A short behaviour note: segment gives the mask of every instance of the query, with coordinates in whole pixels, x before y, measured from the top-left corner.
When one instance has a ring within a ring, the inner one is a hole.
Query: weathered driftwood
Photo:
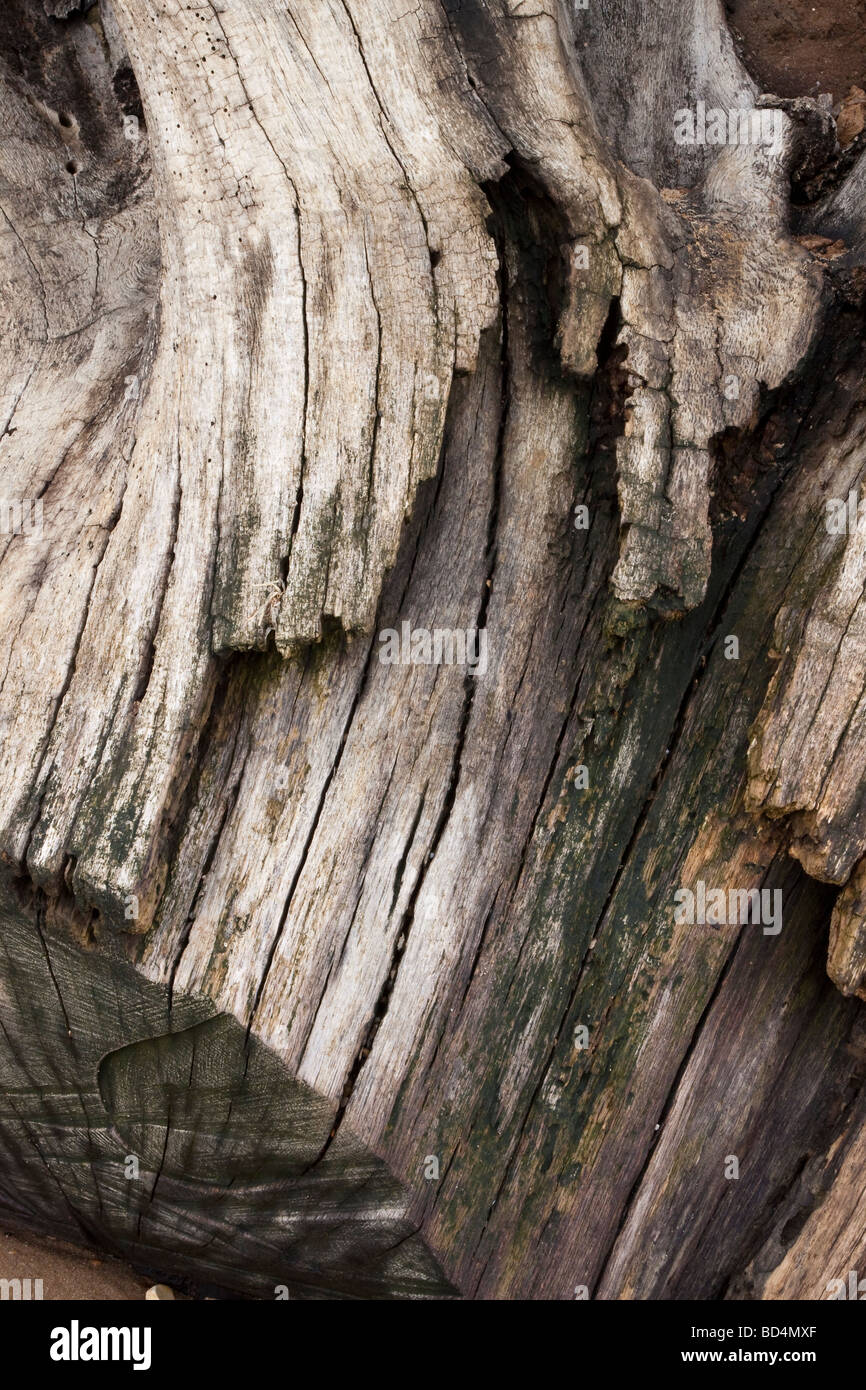
[[[89,1238],[159,1270],[268,1296],[691,1297],[818,1297],[866,1257],[858,1199],[866,1178],[866,1032],[856,993],[866,998],[863,530],[828,531],[824,504],[858,490],[864,471],[862,162],[839,168],[826,103],[765,98],[737,60],[717,0],[579,6],[565,0],[304,0],[115,0],[79,7],[10,0],[0,20],[1,487],[31,524],[1,538],[0,847],[4,871],[0,971],[0,1219]],[[784,928],[679,922],[674,895],[697,885],[783,893]],[[456,664],[385,664],[382,632],[485,632],[478,671]],[[677,110],[772,116],[772,140],[719,146],[674,140]],[[818,176],[820,199],[792,214],[790,186]]]

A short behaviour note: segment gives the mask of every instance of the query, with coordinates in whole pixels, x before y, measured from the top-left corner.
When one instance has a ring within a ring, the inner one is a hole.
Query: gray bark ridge
[[[81,441],[48,494],[45,480],[19,481],[22,497],[38,492],[49,523],[41,544],[11,547],[4,574],[12,590],[4,725],[11,730],[4,788],[4,852],[41,884],[69,882],[78,901],[116,924],[148,925],[163,888],[161,846],[207,717],[220,655],[275,645],[284,656],[298,652],[334,620],[353,638],[371,633],[385,572],[391,568],[419,485],[436,472],[454,375],[475,370],[480,338],[499,317],[498,263],[486,193],[515,158],[534,172],[562,221],[562,310],[556,339],[564,369],[582,380],[596,369],[596,347],[616,298],[632,386],[618,459],[622,546],[612,583],[618,600],[682,613],[702,600],[710,567],[709,485],[712,439],[749,422],[762,387],[776,387],[801,360],[819,319],[820,272],[786,232],[784,191],[795,138],[783,112],[774,147],[724,150],[698,186],[662,196],[618,166],[603,142],[576,56],[581,17],[564,6],[530,15],[520,4],[453,8],[428,0],[409,15],[396,3],[333,6],[313,16],[248,0],[211,11],[119,3],[106,12],[133,58],[146,115],[148,150],[123,148],[153,180],[154,208],[141,183],[134,229],[115,262],[103,256],[101,296],[141,278],[139,238],[160,222],[160,285],[131,392],[107,438]],[[54,672],[41,682],[26,677],[45,629],[15,615],[50,544],[62,479],[84,491],[106,451],[121,461],[97,565],[83,568],[69,596]],[[15,387],[28,380],[53,326],[38,220],[28,175],[24,213],[7,232],[23,321],[48,304],[14,365]],[[101,236],[99,157],[80,144],[77,173],[45,180],[61,207],[85,208],[78,243],[93,280]],[[46,130],[15,86],[6,95],[44,162]],[[82,27],[96,81],[109,82],[94,24]],[[92,364],[106,373],[125,347],[100,343]],[[73,147],[55,113],[55,158]],[[35,452],[20,417],[12,445]],[[80,274],[70,246],[65,281]]]

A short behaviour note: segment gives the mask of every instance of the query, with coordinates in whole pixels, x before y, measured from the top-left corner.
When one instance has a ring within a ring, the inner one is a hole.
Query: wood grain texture
[[[304,5],[263,0],[113,0],[66,20],[16,0],[1,32],[0,246],[8,347],[0,366],[4,495],[42,501],[42,533],[0,536],[2,882],[0,1209],[4,1219],[87,1237],[147,1266],[262,1297],[379,1297],[818,1298],[862,1256],[863,1023],[854,993],[863,990],[862,537],[828,534],[823,503],[861,483],[863,282],[855,203],[840,185],[802,215],[791,212],[789,187],[818,107],[779,107],[773,146],[676,147],[672,114],[700,102],[749,107],[758,99],[715,4],[526,5],[525,0],[320,0]],[[675,893],[698,883],[783,894],[783,931],[676,921]],[[486,666],[383,662],[382,633],[485,632]],[[839,236],[844,208],[846,255],[823,257],[821,236]]]

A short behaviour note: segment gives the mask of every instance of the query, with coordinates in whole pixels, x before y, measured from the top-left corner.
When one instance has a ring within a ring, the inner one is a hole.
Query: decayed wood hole
[[[0,851],[3,867],[0,1218],[87,1237],[156,1267],[265,1296],[284,1283],[299,1297],[819,1297],[866,1252],[862,1219],[866,963],[863,532],[825,526],[826,500],[857,494],[866,465],[863,372],[865,133],[839,144],[830,96],[804,89],[765,94],[741,59],[718,0],[529,5],[523,0],[288,0],[107,0],[87,5],[11,0],[0,19],[1,485],[32,523],[0,535]],[[674,894],[697,883],[783,894],[784,929],[677,921]],[[485,632],[486,666],[383,663],[383,632]],[[674,114],[701,108],[771,116],[772,142],[677,143]],[[142,1179],[124,1179],[126,1154],[139,1157]]]

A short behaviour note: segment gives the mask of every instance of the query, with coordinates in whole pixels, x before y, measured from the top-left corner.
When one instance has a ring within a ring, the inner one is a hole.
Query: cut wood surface
[[[866,548],[854,508],[866,473],[864,133],[840,150],[828,99],[773,97],[741,63],[718,0],[525,3],[521,0],[107,0],[76,6],[9,0],[0,19],[0,618],[0,1222],[92,1243],[158,1275],[263,1297],[817,1299],[866,1260],[866,782]],[[677,911],[697,887],[783,905],[779,924]],[[762,138],[678,143],[677,114],[716,112]]]

